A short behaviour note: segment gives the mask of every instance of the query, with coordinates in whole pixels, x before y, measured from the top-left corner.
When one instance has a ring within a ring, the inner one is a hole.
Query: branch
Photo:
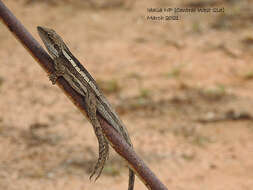
[[[104,120],[102,116],[98,114],[97,116],[100,122],[105,135],[116,152],[128,162],[129,167],[131,167],[147,187],[148,189],[157,190],[167,190],[167,189],[141,159],[112,126]],[[11,12],[0,0],[0,19],[35,59],[45,71],[49,74],[54,71],[53,62],[51,58],[44,50],[40,45],[24,27]],[[86,108],[85,103],[83,97],[73,90],[69,84],[61,77],[57,80],[57,84],[85,116],[87,117],[86,112]]]

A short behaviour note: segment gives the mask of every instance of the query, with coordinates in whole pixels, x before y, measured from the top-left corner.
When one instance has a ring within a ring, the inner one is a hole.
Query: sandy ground
[[[252,4],[248,1],[233,1],[229,0],[211,1],[168,1],[163,0],[153,1],[101,1],[90,1],[72,0],[58,1],[5,0],[3,1],[40,42],[36,29],[37,24],[55,29],[64,39],[73,53],[84,65],[97,80],[111,102],[117,110],[128,129],[136,151],[170,190],[253,190],[253,81],[253,65],[252,61],[253,45]],[[91,126],[56,85],[52,87],[46,74],[11,34],[4,25],[0,23],[0,174],[0,189],[9,190],[42,190],[121,189],[127,189],[128,171],[123,161],[111,149],[110,158],[101,177],[95,183],[88,180],[97,156],[97,142]],[[180,20],[172,21],[147,20],[146,16],[157,16],[168,13],[149,13],[146,8],[157,7],[197,7],[225,7],[225,13],[179,13]],[[135,189],[147,189],[138,178]]]

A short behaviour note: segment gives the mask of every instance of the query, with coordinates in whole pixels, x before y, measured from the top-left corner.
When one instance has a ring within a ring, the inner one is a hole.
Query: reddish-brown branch
[[[148,167],[146,165],[134,151],[116,131],[113,127],[108,124],[98,113],[98,118],[101,124],[101,126],[105,134],[111,145],[117,153],[121,155],[128,163],[130,167],[134,170],[139,177],[148,188],[154,190],[165,190],[167,189]],[[10,11],[0,0],[0,18],[2,21],[22,44],[28,51],[37,61],[47,73],[51,73],[54,70],[53,65],[53,61],[50,57],[39,44],[24,27]],[[61,77],[57,82],[57,84],[72,101],[79,109],[86,117],[86,109],[84,99],[77,92],[73,90],[67,82]]]

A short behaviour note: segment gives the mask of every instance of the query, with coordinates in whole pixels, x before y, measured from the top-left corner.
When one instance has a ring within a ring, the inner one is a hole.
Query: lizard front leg
[[[90,179],[92,178],[95,173],[97,173],[97,176],[95,180],[97,180],[101,174],[102,171],[104,167],[105,163],[108,158],[109,154],[109,146],[108,142],[105,137],[103,133],[102,129],[96,115],[96,99],[95,95],[87,90],[87,93],[85,97],[85,101],[87,105],[88,115],[89,118],[91,122],[99,144],[99,157],[93,170],[92,174],[90,175]]]
[[[56,70],[55,72],[49,75],[49,79],[52,83],[53,85],[57,83],[56,82],[58,78],[59,77],[64,75],[64,71],[60,70]]]
[[[54,61],[54,66],[56,70],[52,73],[49,75],[49,78],[53,85],[57,83],[56,82],[58,78],[59,77],[64,75],[66,71],[65,67],[61,65],[61,58],[59,57],[60,58],[55,58]]]

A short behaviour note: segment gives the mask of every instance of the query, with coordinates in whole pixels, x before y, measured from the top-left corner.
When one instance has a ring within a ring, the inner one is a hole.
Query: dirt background
[[[73,53],[96,79],[128,128],[136,151],[170,190],[253,190],[253,65],[252,61],[253,45],[253,2],[244,0],[239,1],[233,0],[186,0],[128,1],[112,0],[108,1],[54,0],[3,0],[6,4],[36,38],[41,43],[36,30],[37,25],[45,26],[55,29],[64,39]],[[97,156],[97,142],[91,126],[56,85],[52,87],[46,74],[7,29],[4,25],[0,23],[0,175],[0,189],[11,190],[46,190],[127,189],[128,171],[123,161],[111,149],[110,158],[100,178],[95,183],[88,180]],[[152,7],[170,8],[200,7],[204,8],[213,7],[225,8],[223,13],[179,13],[180,20],[147,20],[147,16],[171,15],[174,13],[153,13],[146,10]],[[135,189],[147,189],[138,178]]]

